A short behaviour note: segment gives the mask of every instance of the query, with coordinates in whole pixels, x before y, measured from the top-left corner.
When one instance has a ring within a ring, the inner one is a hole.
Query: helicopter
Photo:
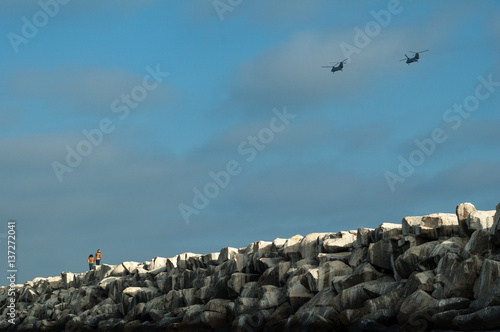
[[[406,59],[399,60],[402,61],[406,61],[406,62],[408,65],[413,62],[418,62],[419,58],[419,53],[421,53],[429,51],[430,50],[426,50],[422,51],[416,52],[411,51],[409,52],[414,53],[414,56],[411,58],[410,58],[405,54]]]
[[[339,62],[334,63],[334,62],[330,62],[333,63],[335,64],[334,65],[326,66],[322,66],[322,68],[331,68],[331,72],[333,73],[337,71],[341,71],[343,70],[344,62],[349,59],[347,58]]]

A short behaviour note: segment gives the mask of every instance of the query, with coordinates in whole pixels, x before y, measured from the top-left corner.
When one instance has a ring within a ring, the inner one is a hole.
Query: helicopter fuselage
[[[406,63],[409,64],[414,62],[418,62],[419,58],[419,54],[417,53],[415,53],[414,57],[410,58],[405,54],[406,58],[407,58]]]

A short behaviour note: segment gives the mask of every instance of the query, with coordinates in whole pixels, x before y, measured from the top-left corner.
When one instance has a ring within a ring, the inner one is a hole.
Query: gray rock
[[[264,285],[268,285],[281,286],[280,282],[279,267],[277,266],[276,266],[268,268],[266,271],[264,271],[258,280],[259,284]]]
[[[352,268],[340,261],[332,261],[321,265],[317,268],[311,269],[306,273],[306,277],[308,284],[308,289],[313,292],[317,292],[322,290],[325,288],[331,287],[334,277],[347,275],[352,273]]]
[[[334,253],[348,251],[353,247],[353,244],[356,240],[356,236],[349,232],[341,231],[333,238],[325,239],[323,242],[323,252],[330,253]]]
[[[494,249],[494,245],[492,239],[492,237],[489,230],[481,229],[482,230],[477,230],[473,232],[471,236],[464,249],[467,255],[479,255],[483,256],[490,252]]]
[[[166,267],[167,258],[163,257],[156,257],[154,258],[153,258],[148,266],[147,270],[151,271],[159,268]]]
[[[230,316],[228,316],[228,311],[227,307],[230,302],[229,300],[213,299],[206,304],[203,308],[203,312],[201,314],[201,322],[213,329],[216,329],[224,327],[228,325]]]
[[[469,215],[466,221],[466,225],[470,232],[473,232],[477,230],[487,229],[488,230],[491,228],[494,222],[494,218],[496,211],[494,210],[489,211],[472,211]]]
[[[271,313],[269,317],[267,317],[265,325],[265,328],[277,327],[280,323],[284,323],[289,317],[293,315],[293,311],[291,305],[287,302],[286,302],[282,304]],[[301,308],[304,307],[303,305]]]
[[[283,302],[281,298],[281,288],[275,286],[269,285],[263,285],[258,290],[259,295],[258,308],[261,309],[268,309],[278,307]]]
[[[195,305],[188,306],[185,311],[184,315],[182,319],[182,323],[186,325],[196,325],[201,323],[201,317],[203,310],[204,306],[199,304],[195,304]]]
[[[235,306],[235,315],[238,316],[246,314],[250,314],[254,312],[258,309],[259,299],[259,298],[238,297],[234,302]]]
[[[481,268],[479,277],[476,280],[474,286],[474,298],[477,299],[485,298],[493,294],[497,290],[492,287],[497,280],[500,280],[500,262],[488,259],[484,260]]]
[[[335,297],[334,302],[335,309],[340,312],[341,312],[347,309],[358,309],[362,307],[367,300],[379,297],[395,289],[399,284],[390,277],[385,277],[378,280],[368,281],[346,289],[341,292]]]
[[[448,254],[443,257],[437,269],[440,273],[435,276],[440,278],[440,281],[444,287],[444,298],[457,297],[463,297],[471,299],[473,298],[473,287],[482,265],[482,259],[478,256],[474,256],[462,262],[460,257],[454,254]]]
[[[371,243],[375,242],[374,235],[374,229],[370,228],[358,228],[357,234],[356,247],[368,247],[370,243]]]
[[[437,300],[424,291],[419,289],[405,299],[402,303],[399,310],[397,317],[398,322],[403,325],[408,324],[410,320],[411,315],[424,308],[432,304]]]
[[[368,248],[366,247],[360,247],[362,248],[357,248],[352,251],[348,261],[347,263],[352,267],[354,268],[358,266],[362,263],[367,261],[367,256]]]
[[[176,268],[181,272],[187,269],[189,269],[193,270],[201,265],[202,255],[188,252],[176,256],[177,258]]]
[[[500,328],[500,306],[494,306],[485,308],[470,314],[456,316],[453,320],[453,325],[461,330],[475,331],[480,330],[489,330],[496,329]]]
[[[410,295],[419,289],[428,292],[432,292],[433,290],[434,278],[435,276],[433,271],[426,271],[422,272],[414,272],[409,278],[405,285],[405,291],[404,298]]]
[[[442,236],[448,236],[459,235],[459,223],[456,214],[442,213],[437,213],[419,217],[404,217],[402,223],[402,235],[408,235],[413,234],[428,239],[435,240]]]
[[[381,223],[374,231],[374,242],[376,242],[382,240],[389,240],[401,234],[402,234],[402,226],[401,224],[389,223]]]
[[[363,263],[355,268],[352,274],[344,276],[334,277],[332,282],[337,294],[348,288],[363,282],[374,280],[384,277],[386,275],[378,271],[369,263]]]
[[[315,295],[300,283],[301,276],[295,276],[289,279],[287,283],[283,289],[283,293],[287,300],[291,305],[294,310],[296,310],[305,303],[309,301],[309,300]]]
[[[459,224],[461,236],[469,236],[472,232],[468,229],[467,220],[471,212],[477,211],[474,205],[470,203],[466,202],[468,203],[462,203],[456,206],[456,213]]]
[[[230,278],[227,285],[228,286],[229,294],[231,297],[236,296],[234,297],[239,296],[245,284],[249,282],[258,280],[259,276],[259,275],[255,274],[239,273],[233,273]]]
[[[273,240],[273,247],[277,250],[281,250],[285,243],[286,243],[287,239],[279,238],[275,238],[277,239]]]
[[[328,233],[313,233],[307,235],[303,237],[300,243],[300,253],[302,258],[307,259],[317,259],[319,253],[321,252],[320,239],[330,234]]]
[[[300,235],[296,235],[292,237],[286,240],[286,241],[281,248],[282,255],[286,257],[291,260],[297,260],[301,258],[300,250],[300,246],[303,236]]]
[[[403,287],[398,287],[393,290],[376,298],[370,299],[365,302],[363,306],[367,312],[375,312],[379,310],[397,308],[397,304],[404,298],[405,290]]]
[[[258,296],[258,286],[259,286],[257,282],[249,282],[247,283],[246,283],[241,291],[240,297],[244,297],[257,298]]]
[[[454,318],[460,315],[462,315],[467,314],[468,310],[466,309],[453,309],[451,310],[437,313],[432,316],[431,316],[429,321],[432,323],[434,328],[437,329],[446,330],[453,326],[453,322]]]
[[[320,265],[330,261],[341,261],[345,263],[349,263],[347,262],[349,261],[351,256],[351,252],[340,252],[338,253],[319,253],[318,256],[319,263]]]
[[[218,259],[218,264],[222,264],[224,262],[230,259],[233,259],[235,255],[237,255],[239,252],[237,248],[228,247],[224,247],[226,248],[221,249]]]
[[[490,234],[491,234],[493,238],[493,242],[494,242],[496,246],[500,246],[500,202],[496,207],[496,212],[494,216],[494,222],[491,228],[490,229]]]
[[[392,270],[392,265],[391,256],[399,256],[399,248],[393,244],[390,240],[381,240],[369,245],[367,253],[367,261],[374,266],[376,266],[385,270]]]
[[[215,252],[217,253],[211,253],[200,256],[203,263],[205,266],[212,265],[217,265],[220,254],[220,252]]]
[[[409,277],[412,273],[420,268],[419,263],[427,259],[434,248],[438,243],[438,241],[431,241],[418,246],[412,247],[406,251],[395,260],[395,270],[397,271],[398,275],[405,279]]]

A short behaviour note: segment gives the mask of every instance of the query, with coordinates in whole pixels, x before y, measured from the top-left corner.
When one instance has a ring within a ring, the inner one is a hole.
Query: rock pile
[[[374,331],[479,330],[500,329],[500,204],[492,211],[477,211],[471,203],[457,205],[456,214],[441,213],[403,218],[402,224],[383,223],[375,229],[363,228],[335,233],[319,233],[252,243],[245,248],[224,248],[218,253],[204,254],[184,253],[171,258],[157,257],[145,263],[124,262],[119,265],[102,265],[99,269],[79,274],[64,272],[58,277],[36,279],[17,286],[17,317],[14,326],[7,321],[7,287],[0,288],[0,307],[4,308],[0,320],[0,330],[83,331],[310,331]]]

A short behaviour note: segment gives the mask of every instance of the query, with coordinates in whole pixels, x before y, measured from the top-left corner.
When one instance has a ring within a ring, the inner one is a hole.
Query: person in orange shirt
[[[89,271],[93,269],[94,267],[94,258],[92,254],[90,254],[88,259],[89,267]]]
[[[100,264],[101,259],[102,257],[100,249],[98,249],[96,254],[95,256],[96,266],[99,266]]]

